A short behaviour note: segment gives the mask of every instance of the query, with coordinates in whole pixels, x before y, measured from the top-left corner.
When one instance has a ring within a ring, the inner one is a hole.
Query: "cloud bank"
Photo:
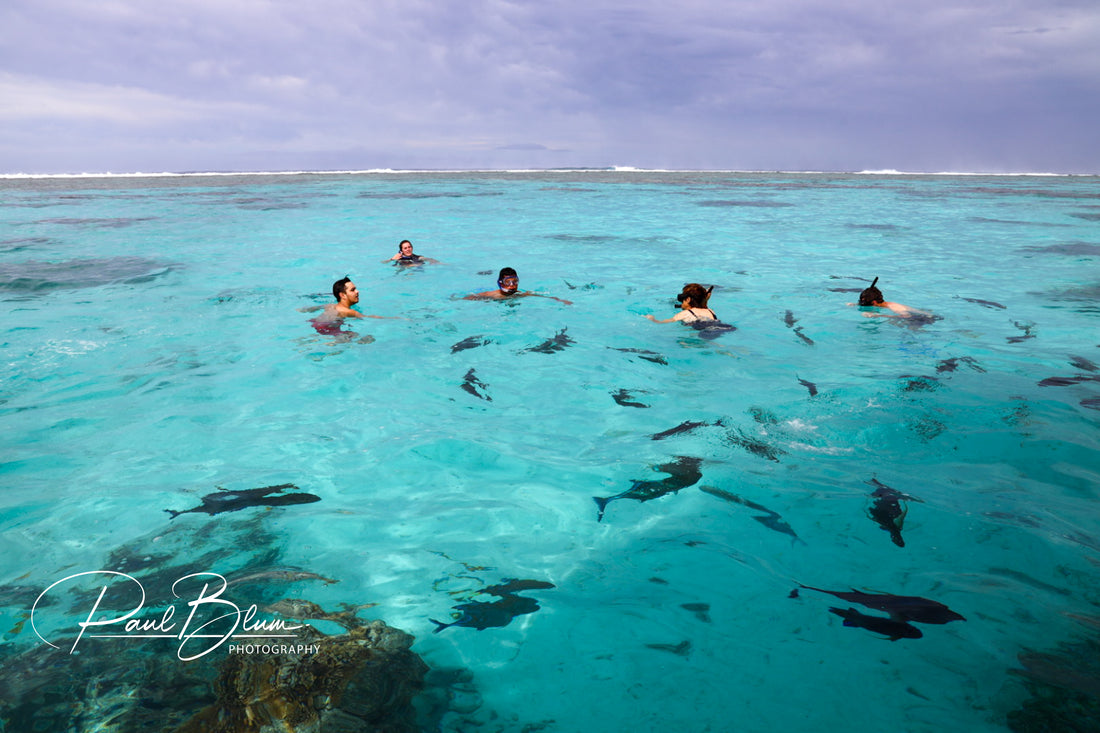
[[[5,38],[0,55],[0,172],[57,172],[421,168],[640,167],[774,170],[859,170],[866,169],[1100,172],[1100,148],[1094,122],[1100,115],[1100,6],[1091,0],[874,2],[870,0],[686,0],[682,3],[472,0],[467,2],[317,0],[308,4],[277,0],[139,2],[135,0],[9,0],[0,11]]]

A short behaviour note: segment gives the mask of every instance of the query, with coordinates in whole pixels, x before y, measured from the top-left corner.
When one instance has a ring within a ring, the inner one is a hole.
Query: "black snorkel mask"
[[[695,307],[705,307],[705,303],[709,300],[710,295],[714,289],[714,285],[711,285],[705,292],[703,303],[695,304]],[[685,291],[681,291],[675,298],[676,303],[681,305],[684,300],[691,297],[691,295]]]

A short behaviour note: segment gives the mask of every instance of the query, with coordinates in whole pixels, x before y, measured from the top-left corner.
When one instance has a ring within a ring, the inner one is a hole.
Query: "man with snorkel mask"
[[[561,299],[553,296],[545,295],[529,291],[518,291],[519,280],[518,275],[512,267],[505,267],[500,270],[497,283],[499,289],[464,296],[464,299],[477,300],[501,300],[516,297],[526,297],[533,296],[549,298],[565,304],[572,305],[571,301]]]
[[[863,312],[864,317],[910,318],[915,316],[919,317],[934,318],[933,314],[898,303],[885,301],[882,293],[876,286],[878,279],[876,276],[869,287],[861,291],[858,302],[858,306],[865,307],[883,308],[888,309],[892,313],[881,313]],[[847,305],[857,305],[851,303]]]

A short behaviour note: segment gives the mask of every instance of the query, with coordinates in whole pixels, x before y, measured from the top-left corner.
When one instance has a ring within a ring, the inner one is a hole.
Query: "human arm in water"
[[[653,322],[658,323],[668,323],[676,321],[683,321],[687,316],[688,311],[682,310],[670,319],[658,319],[654,316],[650,314],[645,315],[644,317]]]
[[[517,297],[540,297],[552,299],[567,305],[573,305],[572,301],[566,300],[553,296],[541,294],[529,291],[507,293],[499,289],[463,296],[463,300],[500,300]]]
[[[872,307],[888,309],[889,313],[871,312],[864,312],[863,316],[869,318],[908,318],[915,315],[931,317],[933,314],[930,312],[910,307],[899,303],[883,301]]]
[[[399,319],[400,317],[393,316],[389,317],[362,313],[349,307],[338,304],[330,304],[324,307],[324,312],[314,320],[322,322],[333,322],[345,318],[363,318],[386,319]]]

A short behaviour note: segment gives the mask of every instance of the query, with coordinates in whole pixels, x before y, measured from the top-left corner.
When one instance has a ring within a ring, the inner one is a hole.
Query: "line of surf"
[[[144,172],[96,172],[33,174],[23,173],[0,173],[0,180],[63,179],[88,179],[238,177],[372,175],[477,174],[543,174],[566,173],[570,174],[591,173],[607,174],[658,173],[676,174],[815,175],[906,176],[1041,177],[1083,178],[1096,177],[1100,174],[1039,172],[992,172],[942,171],[938,172],[904,171],[892,169],[849,171],[704,169],[644,168],[629,166],[606,167],[497,169],[398,169],[386,168],[343,170],[234,171]]]

